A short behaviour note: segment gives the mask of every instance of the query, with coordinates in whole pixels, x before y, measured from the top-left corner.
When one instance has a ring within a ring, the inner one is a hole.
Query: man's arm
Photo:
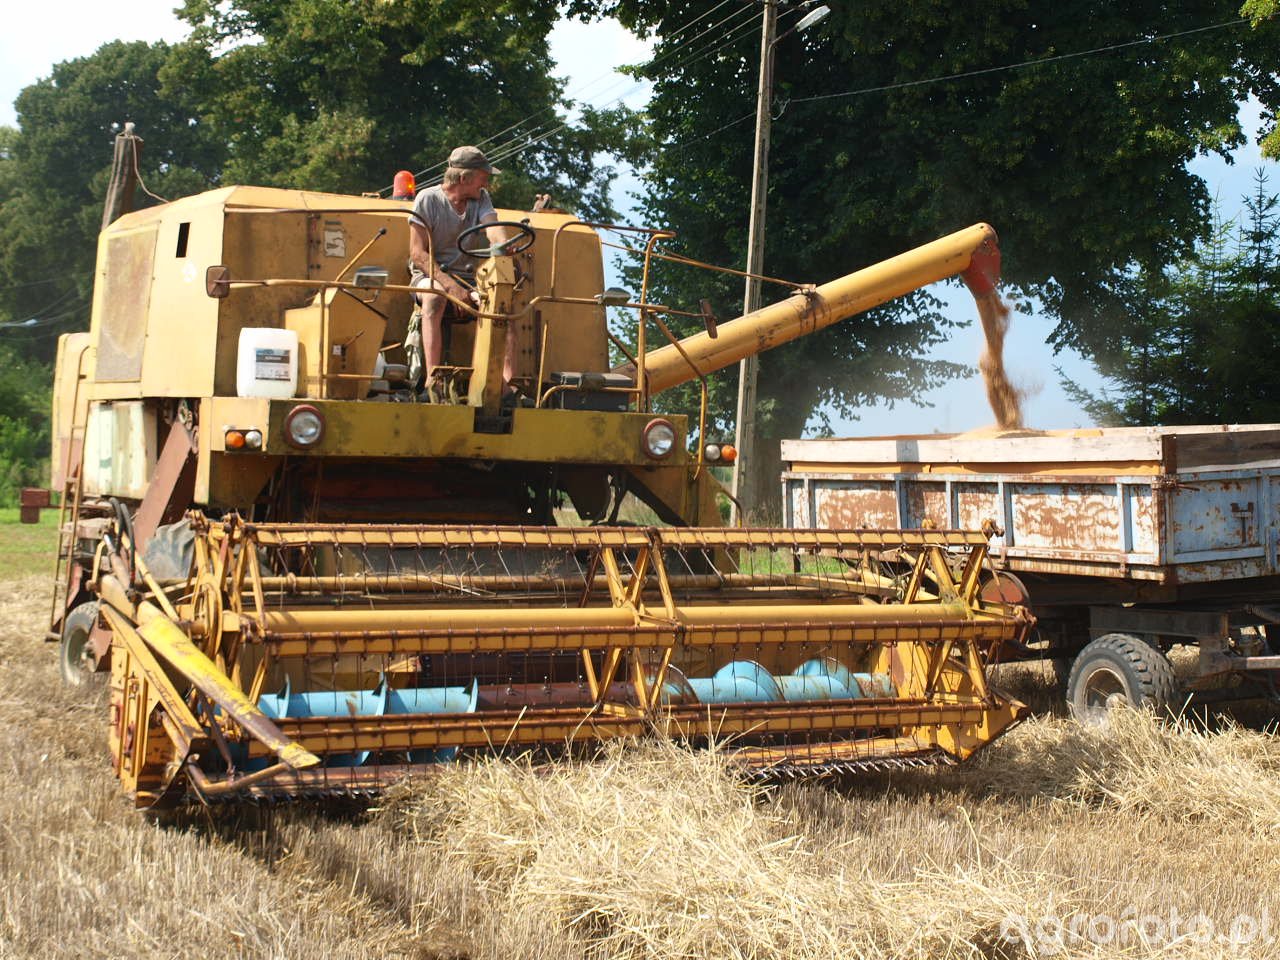
[[[479,199],[478,223],[489,223],[497,220],[497,214],[492,202],[491,196],[487,190],[482,190]],[[489,242],[491,249],[512,238],[516,233],[510,228],[500,227],[485,230],[486,238]]]
[[[410,259],[420,272],[429,277],[434,277],[435,284],[442,290],[460,301],[469,302],[469,291],[438,265],[434,265],[434,273],[427,229],[419,223],[410,221]]]
[[[516,232],[512,228],[506,227],[494,227],[486,230],[486,236],[491,246],[495,246],[501,244],[515,236]],[[495,222],[497,218],[496,212],[491,212],[481,217],[480,223]]]

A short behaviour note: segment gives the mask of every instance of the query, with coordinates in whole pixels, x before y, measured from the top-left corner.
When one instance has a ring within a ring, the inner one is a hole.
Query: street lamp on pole
[[[743,313],[747,315],[760,307],[760,283],[757,277],[763,270],[765,226],[774,57],[773,48],[778,39],[811,27],[831,12],[826,4],[813,9],[780,37],[776,35],[778,0],[763,0],[762,30],[748,243]],[[733,472],[734,523],[742,523],[741,512],[749,512],[758,506],[758,488],[750,480],[750,472],[755,460],[755,422],[758,355],[753,354],[740,361],[735,442],[738,453]]]

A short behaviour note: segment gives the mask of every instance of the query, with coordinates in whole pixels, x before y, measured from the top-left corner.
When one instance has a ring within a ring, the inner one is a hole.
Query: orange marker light
[[[395,174],[393,182],[393,191],[392,200],[414,200],[416,187],[414,174],[407,170],[400,170]]]
[[[228,430],[225,435],[224,442],[227,449],[239,450],[245,446],[245,437],[242,431],[235,430]]]
[[[736,463],[737,453],[736,447],[730,444],[725,444],[721,446],[720,453],[721,462],[728,463]]]

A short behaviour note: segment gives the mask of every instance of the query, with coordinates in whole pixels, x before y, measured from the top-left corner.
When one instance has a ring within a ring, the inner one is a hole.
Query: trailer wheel
[[[1102,636],[1088,644],[1076,658],[1070,673],[1067,690],[1068,701],[1077,720],[1083,723],[1100,723],[1111,706],[1126,705],[1135,708],[1150,708],[1159,713],[1167,713],[1177,705],[1178,684],[1172,665],[1162,651],[1133,635],[1114,633]]]
[[[60,649],[59,667],[63,682],[69,686],[79,687],[96,679],[89,643],[90,635],[98,620],[99,601],[89,601],[77,605],[64,619]]]

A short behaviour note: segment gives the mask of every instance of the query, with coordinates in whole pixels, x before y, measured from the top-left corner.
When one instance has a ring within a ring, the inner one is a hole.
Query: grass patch
[[[0,580],[44,573],[51,575],[53,558],[57,543],[57,531],[58,511],[54,509],[41,510],[39,524],[22,524],[19,520],[19,508],[0,508]]]

